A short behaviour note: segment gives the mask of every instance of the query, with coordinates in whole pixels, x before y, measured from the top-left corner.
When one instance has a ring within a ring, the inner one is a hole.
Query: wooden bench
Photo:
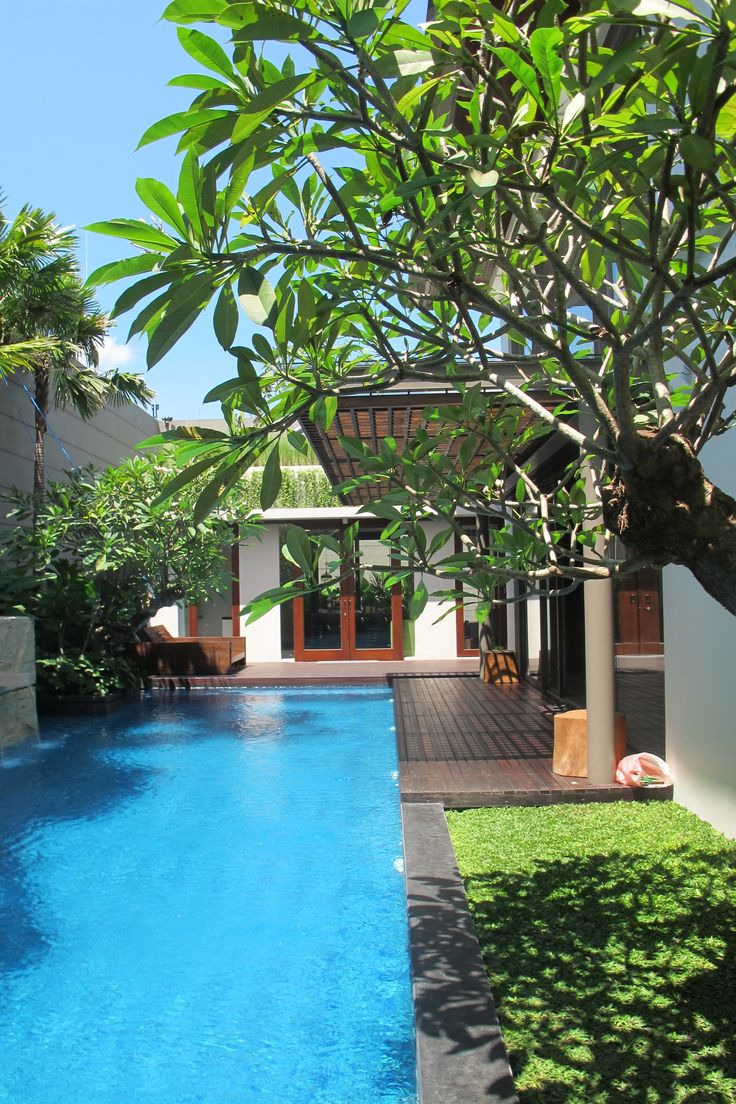
[[[246,662],[246,643],[244,637],[173,637],[163,626],[151,626],[141,632],[146,638],[133,644],[131,648],[133,657],[145,674],[160,676],[183,676],[228,675]]]

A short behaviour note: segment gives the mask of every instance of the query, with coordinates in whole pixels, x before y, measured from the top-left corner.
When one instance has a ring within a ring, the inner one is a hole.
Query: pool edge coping
[[[417,1059],[418,1097],[420,1104],[519,1104],[496,1010],[441,803],[402,803],[401,807]]]

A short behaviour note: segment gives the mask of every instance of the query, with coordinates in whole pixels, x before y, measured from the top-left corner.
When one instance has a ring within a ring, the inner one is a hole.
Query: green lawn
[[[471,810],[446,814],[469,898],[522,1101],[527,1104],[735,1104],[736,1093],[736,846],[683,808],[669,802]]]

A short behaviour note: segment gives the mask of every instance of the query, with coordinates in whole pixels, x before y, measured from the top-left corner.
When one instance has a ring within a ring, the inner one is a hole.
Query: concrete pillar
[[[599,784],[611,784],[614,780],[616,762],[615,755],[615,660],[612,580],[607,579],[584,582],[585,616],[586,693],[588,757],[588,777],[591,782]]]
[[[0,617],[0,747],[18,742],[38,732],[35,698],[35,655],[33,621],[26,617]]]

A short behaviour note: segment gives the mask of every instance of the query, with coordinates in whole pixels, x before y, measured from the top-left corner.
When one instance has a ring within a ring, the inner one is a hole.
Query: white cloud
[[[132,366],[139,360],[139,351],[132,346],[117,342],[114,337],[107,335],[99,352],[99,368],[103,371],[111,371]]]

